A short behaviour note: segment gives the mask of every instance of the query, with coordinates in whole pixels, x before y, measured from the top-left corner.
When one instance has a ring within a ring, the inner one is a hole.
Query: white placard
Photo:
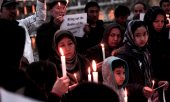
[[[144,21],[144,17],[145,13],[140,13],[140,20],[143,21]]]
[[[68,30],[72,32],[74,36],[81,37],[83,37],[84,33],[84,32],[83,28],[84,30],[84,25],[87,24],[87,13],[83,13],[79,14],[67,15],[64,16],[64,20],[60,28],[60,30]]]

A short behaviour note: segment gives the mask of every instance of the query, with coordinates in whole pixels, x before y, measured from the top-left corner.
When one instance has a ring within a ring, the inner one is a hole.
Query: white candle
[[[124,95],[125,93],[124,102],[128,102],[127,90],[126,87],[124,93],[125,91]]]
[[[152,82],[152,90],[154,87],[155,81],[153,79]]]
[[[90,67],[88,69],[88,81],[91,82],[91,78]]]
[[[105,58],[105,51],[104,44],[101,44],[102,49],[103,61]]]
[[[63,48],[60,48],[61,60],[62,68],[62,72],[63,76],[67,76],[66,71],[66,61],[63,50],[61,49]]]
[[[96,64],[96,63],[93,59],[92,63],[93,73],[92,71],[93,77],[93,82],[99,83],[98,82],[98,74]]]
[[[78,82],[76,73],[74,73],[74,76],[76,80],[76,82]]]
[[[59,1],[58,4],[59,7],[61,5]]]
[[[166,14],[167,19],[169,24],[170,24],[170,21],[169,14]],[[169,30],[169,34],[168,39],[170,39],[170,28]]]

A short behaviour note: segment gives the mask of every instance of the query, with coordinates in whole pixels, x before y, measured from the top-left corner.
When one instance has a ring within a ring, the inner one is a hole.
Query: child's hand
[[[168,81],[159,81],[158,84],[158,86],[160,86],[164,84],[166,84],[162,87],[166,90],[168,90],[169,85]]]
[[[59,96],[61,96],[67,92],[69,88],[69,84],[70,80],[66,75],[65,77],[57,78],[57,79],[54,85],[53,86],[52,91],[50,92],[57,94]]]
[[[146,85],[143,89],[143,93],[146,98],[150,98],[154,92],[155,91],[151,88],[147,86]]]

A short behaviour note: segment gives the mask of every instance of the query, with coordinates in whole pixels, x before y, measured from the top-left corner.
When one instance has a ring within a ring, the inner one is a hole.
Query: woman
[[[49,60],[53,61],[52,62],[56,64],[58,76],[59,77],[63,76],[62,75],[61,58],[60,60],[61,52],[60,54],[60,49],[61,47],[63,51],[66,59],[66,66],[67,76],[69,77],[70,81],[70,85],[72,85],[78,82],[82,82],[87,80],[87,76],[88,74],[87,69],[90,65],[89,61],[87,59],[76,52],[76,42],[75,38],[71,32],[66,30],[60,30],[55,33],[53,43],[53,49],[55,52],[55,56]],[[73,75],[76,74],[76,77]]]

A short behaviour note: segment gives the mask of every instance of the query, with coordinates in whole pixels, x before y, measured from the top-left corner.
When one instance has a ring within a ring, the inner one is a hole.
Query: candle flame
[[[127,93],[128,95],[126,87],[124,93],[125,91],[125,97],[127,97]]]
[[[101,44],[101,47],[104,48],[104,44]]]
[[[88,67],[88,72],[90,75],[90,67]]]
[[[154,87],[155,81],[153,79],[152,82],[152,90]]]
[[[74,76],[77,81],[77,76],[75,72],[74,75]]]
[[[60,48],[60,53],[63,57],[64,55],[64,53],[62,48]]]
[[[58,4],[59,7],[61,5],[59,1]]]
[[[69,2],[69,0],[66,0],[67,5]]]
[[[93,59],[92,64],[93,71],[96,71],[97,70],[96,65],[95,59],[94,61]]]

